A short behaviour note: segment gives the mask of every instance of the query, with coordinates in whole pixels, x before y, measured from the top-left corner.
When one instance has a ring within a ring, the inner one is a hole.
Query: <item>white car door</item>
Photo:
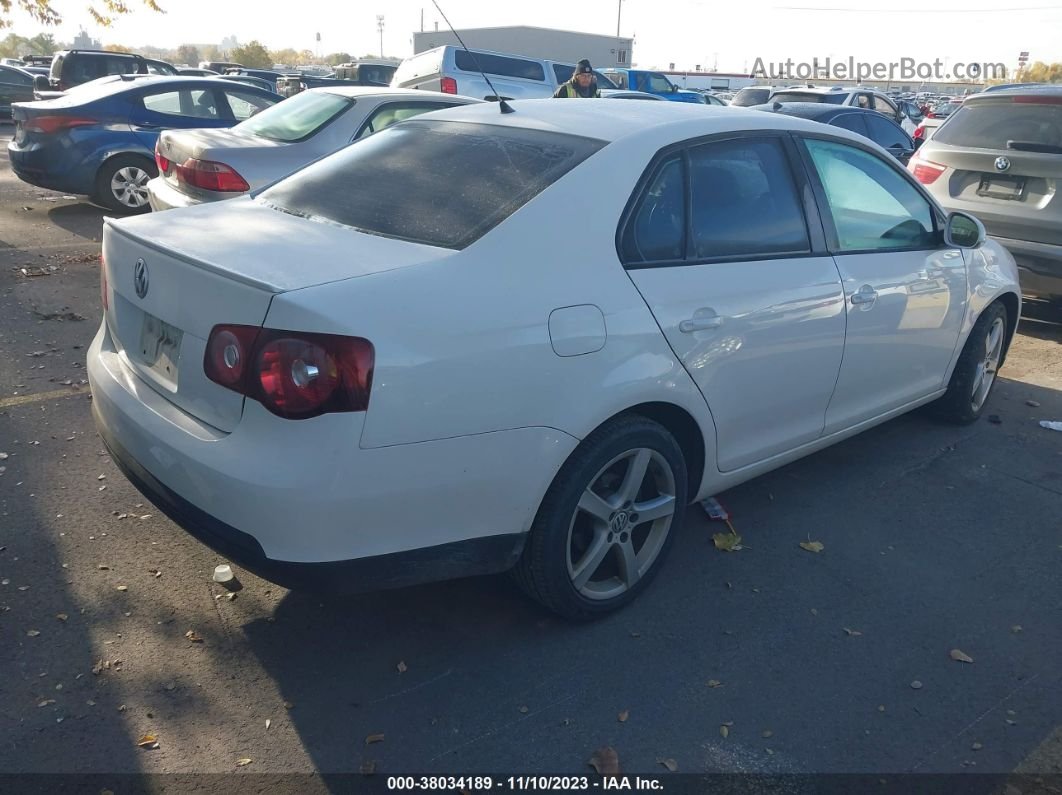
[[[967,275],[962,250],[944,245],[939,213],[892,158],[851,143],[808,136],[803,141],[829,244],[842,278],[848,316],[844,360],[826,418],[826,433],[837,431],[907,404],[940,389],[957,344],[967,304]]]
[[[793,169],[797,150],[787,135],[730,135],[690,144],[662,155],[649,172],[640,195],[625,218],[619,241],[625,265],[674,351],[705,396],[716,425],[718,467],[725,472],[749,465],[816,439],[823,433],[826,411],[841,365],[845,331],[844,298],[837,268],[828,253],[813,198],[802,168]]]

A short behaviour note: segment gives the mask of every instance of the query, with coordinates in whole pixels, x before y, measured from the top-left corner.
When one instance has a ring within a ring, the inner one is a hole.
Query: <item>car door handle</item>
[[[692,333],[698,331],[713,329],[721,326],[723,322],[723,318],[719,316],[707,316],[705,317],[697,317],[682,321],[679,325],[680,331],[684,333]]]
[[[851,303],[854,305],[865,305],[873,303],[878,296],[878,293],[872,289],[863,289],[851,295]]]

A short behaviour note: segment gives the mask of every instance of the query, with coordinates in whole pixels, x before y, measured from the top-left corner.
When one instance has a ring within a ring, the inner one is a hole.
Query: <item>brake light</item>
[[[1054,95],[1042,96],[1024,95],[1015,97],[1012,101],[1018,104],[1032,104],[1055,105],[1062,104],[1062,96]]]
[[[109,310],[109,302],[108,285],[106,273],[106,263],[101,252],[100,257],[100,280],[101,302],[105,313]]]
[[[919,159],[911,161],[913,175],[920,183],[928,185],[934,183],[945,171],[947,167],[926,160]]]
[[[440,92],[457,95],[457,83],[455,79],[450,77],[442,77],[440,83]]]
[[[160,139],[156,141],[155,150],[155,159],[157,167],[160,173],[165,174],[168,172],[171,162],[160,153],[160,144],[161,140]]]
[[[210,333],[204,358],[204,369],[207,377],[220,385],[259,402],[272,413],[287,419],[303,419],[334,412],[361,412],[367,409],[374,366],[374,348],[368,340],[357,337],[284,331],[239,325],[217,325]]]
[[[918,140],[925,140],[926,131],[924,123],[918,125],[912,135],[913,139]]]
[[[176,173],[178,181],[197,188],[219,192],[244,192],[249,190],[249,185],[236,171],[226,164],[189,158],[183,164],[176,166]]]
[[[76,127],[94,125],[98,124],[98,120],[84,117],[62,116],[53,115],[49,116],[38,116],[27,119],[24,123],[24,131],[46,134],[52,134]]]

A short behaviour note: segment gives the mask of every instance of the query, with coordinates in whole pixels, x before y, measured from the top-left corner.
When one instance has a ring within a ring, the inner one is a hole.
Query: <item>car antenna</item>
[[[501,113],[505,114],[515,112],[513,108],[508,105],[506,101],[496,90],[480,65],[477,57],[465,44],[444,13],[436,0],[432,0],[433,4],[442,16],[447,25],[450,29],[466,52],[472,57],[477,69],[483,77],[498,100]]]

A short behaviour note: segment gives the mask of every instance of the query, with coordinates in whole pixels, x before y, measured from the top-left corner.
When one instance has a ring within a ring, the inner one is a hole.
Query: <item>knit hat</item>
[[[586,73],[587,74],[593,74],[593,69],[588,59],[581,59],[578,63],[573,74],[577,75]]]

